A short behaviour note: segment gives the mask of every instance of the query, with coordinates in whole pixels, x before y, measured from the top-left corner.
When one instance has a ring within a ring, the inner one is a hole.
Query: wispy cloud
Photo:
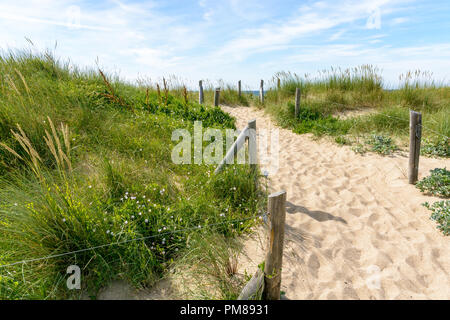
[[[19,15],[8,13],[0,13],[0,19],[10,20],[22,22],[44,24],[57,26],[61,26],[73,29],[84,29],[100,31],[113,31],[110,28],[92,25],[87,25],[81,24],[73,19],[69,16],[63,20],[41,19],[42,18],[28,17],[23,15]]]
[[[108,0],[26,0],[0,1],[0,29],[9,31],[0,33],[0,48],[21,47],[26,45],[24,38],[28,37],[40,48],[51,47],[58,41],[57,54],[84,65],[93,65],[97,58],[106,69],[120,70],[122,75],[130,79],[138,75],[148,75],[154,78],[169,74],[175,74],[194,81],[200,78],[221,78],[231,81],[242,80],[247,83],[256,83],[259,78],[270,78],[275,71],[286,70],[312,72],[327,66],[353,66],[363,63],[380,64],[388,76],[394,79],[393,74],[401,69],[427,68],[444,77],[449,77],[446,59],[450,60],[441,50],[447,50],[450,42],[444,29],[436,24],[449,24],[440,16],[446,9],[450,15],[450,5],[444,0],[439,0],[439,10],[435,10],[430,3],[424,0],[389,0],[292,1],[280,2],[276,0],[223,1],[201,0],[172,1]],[[374,12],[380,14],[380,27],[369,27],[374,20]],[[440,17],[435,22],[432,17]]]
[[[408,22],[410,22],[410,19],[406,17],[398,17],[393,19],[392,19],[390,23],[390,25],[394,26],[397,25],[402,24]]]
[[[383,70],[383,73],[387,80],[387,85],[395,86],[397,83],[398,75],[407,71],[419,69],[434,71],[434,76],[439,80],[450,80],[448,72],[450,65],[450,43],[421,46],[409,46],[398,48],[387,45],[376,47],[368,47],[363,44],[335,45],[305,46],[301,48],[302,53],[287,56],[283,62],[278,64],[269,63],[264,65],[264,68],[270,69],[285,70],[292,68],[296,70],[305,70],[305,66],[313,64],[317,69],[308,71],[313,74],[319,69],[339,65],[345,68],[368,63],[377,66]],[[336,61],[341,62],[336,65]]]
[[[142,65],[148,66],[158,70],[163,70],[175,66],[184,58],[175,56],[167,50],[162,49],[144,48],[140,48],[138,49],[130,49],[120,52],[125,55],[130,55],[130,57],[134,58],[136,62],[140,63]]]
[[[337,32],[332,35],[329,39],[329,41],[335,41],[341,38],[342,36],[346,31],[345,30],[341,30]]]
[[[369,18],[370,8],[383,8],[381,6],[394,3],[386,0],[376,0],[372,1],[358,1],[332,2],[315,2],[309,5],[302,6],[292,15],[287,19],[273,23],[264,25],[260,27],[247,29],[242,31],[242,36],[233,39],[223,46],[217,53],[218,55],[229,56],[233,57],[239,61],[255,53],[259,53],[267,51],[273,51],[278,46],[282,46],[290,43],[294,41],[304,41],[310,37],[319,35],[321,32],[329,30],[338,26],[355,22],[359,20],[365,20]]]

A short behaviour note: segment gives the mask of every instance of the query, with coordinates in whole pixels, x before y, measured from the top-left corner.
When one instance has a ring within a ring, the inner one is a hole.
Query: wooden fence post
[[[263,271],[259,268],[258,267],[257,271],[243,289],[237,299],[238,300],[260,300],[264,289],[264,275]]]
[[[248,122],[248,127],[249,131],[248,138],[249,162],[252,173],[256,172],[257,168],[257,151],[256,130],[256,119],[255,119]]]
[[[284,235],[286,211],[286,194],[285,190],[269,195],[268,202],[268,210],[270,221],[270,229],[268,243],[267,254],[264,267],[264,277],[265,281],[263,295],[263,299],[268,300],[279,300],[280,298],[281,275],[284,240]]]
[[[238,83],[238,96],[241,97],[241,80],[239,80]]]
[[[421,113],[410,110],[410,141],[409,164],[409,184],[415,184],[418,179],[418,172],[420,151],[421,137],[422,117]]]
[[[264,91],[263,87],[264,83],[264,80],[261,80],[260,87],[260,101],[263,105],[264,101]]]
[[[215,90],[214,101],[214,106],[219,106],[220,92],[220,88],[216,88]]]
[[[281,88],[281,83],[280,78],[277,78],[277,89],[280,90]]]
[[[204,100],[203,88],[202,84],[202,80],[200,80],[199,83],[199,104],[202,104]]]
[[[257,152],[256,129],[256,119],[255,119],[248,122],[248,124],[241,132],[230,148],[227,151],[225,157],[221,161],[216,169],[214,173],[216,174],[220,172],[226,164],[231,164],[234,160],[234,156],[238,154],[239,150],[244,146],[245,142],[249,141],[249,159],[250,167],[254,173],[257,169]]]
[[[219,164],[214,173],[217,174],[222,171],[223,167],[224,168],[225,164],[232,164],[234,160],[234,158],[242,147],[244,146],[247,139],[247,134],[248,126],[241,131],[241,132],[230,148],[227,151],[225,156]]]
[[[300,110],[301,93],[300,88],[296,88],[295,99],[295,118],[298,118]]]

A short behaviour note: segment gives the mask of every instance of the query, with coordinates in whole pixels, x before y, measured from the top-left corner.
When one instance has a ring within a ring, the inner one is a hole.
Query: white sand
[[[439,198],[424,195],[407,181],[408,158],[404,156],[383,157],[375,154],[359,155],[350,149],[325,140],[315,141],[308,135],[298,135],[284,129],[279,129],[280,156],[278,172],[270,177],[270,191],[287,190],[286,236],[282,276],[282,288],[288,299],[450,299],[450,237],[446,237],[437,229],[434,221],[430,220],[430,212],[420,204],[426,201],[433,202]],[[275,127],[269,116],[258,110],[244,107],[234,108],[223,106],[224,110],[237,118],[237,128],[244,128],[249,120],[257,118],[257,129]],[[253,274],[258,264],[264,260],[264,246],[260,241],[253,240],[246,242],[246,252],[251,259],[243,258],[241,270],[246,269],[248,273]],[[420,157],[419,179],[425,176],[435,167],[450,167],[450,161]],[[380,277],[377,283],[377,269]]]

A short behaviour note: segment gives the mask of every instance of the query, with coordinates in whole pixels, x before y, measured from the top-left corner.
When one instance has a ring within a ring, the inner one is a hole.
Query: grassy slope
[[[150,285],[164,273],[173,259],[196,244],[189,244],[190,237],[203,231],[180,232],[169,236],[160,236],[165,232],[225,222],[211,231],[216,238],[221,235],[228,237],[241,233],[254,224],[253,220],[232,224],[228,221],[254,216],[262,204],[261,192],[255,186],[246,166],[232,166],[220,176],[214,178],[211,165],[174,165],[171,160],[171,149],[177,142],[170,141],[173,129],[186,128],[192,132],[193,120],[203,120],[203,127],[234,128],[234,120],[219,109],[186,102],[176,93],[150,91],[115,80],[110,82],[95,71],[79,71],[57,61],[50,55],[34,56],[25,52],[0,56],[0,141],[17,152],[23,161],[4,148],[0,147],[0,265],[102,245],[108,243],[144,237],[156,237],[142,241],[135,241],[40,261],[0,268],[0,299],[37,298],[63,298],[73,296],[65,287],[67,266],[77,264],[83,271],[82,286],[94,296],[99,287],[111,279],[124,278],[137,285]],[[29,142],[40,158],[35,165],[29,163],[32,158],[11,134],[19,131],[17,124],[21,127]],[[60,140],[62,152],[70,159],[72,169],[58,162],[45,141],[47,129],[55,146]],[[64,134],[58,129],[61,122],[67,125],[70,131],[64,142]],[[49,119],[56,125],[55,134],[51,129]]]
[[[358,68],[347,70],[333,69],[329,71],[322,71],[317,78],[302,77],[288,73],[277,73],[273,79],[280,79],[280,86],[274,83],[267,92],[264,106],[254,99],[250,103],[266,110],[284,127],[291,128],[294,132],[301,133],[311,132],[317,135],[332,135],[338,143],[355,145],[357,150],[371,149],[377,151],[395,147],[394,142],[404,146],[408,144],[409,130],[409,109],[422,112],[423,122],[423,139],[422,152],[431,155],[446,156],[450,155],[450,87],[438,86],[431,81],[424,83],[420,81],[425,75],[419,72],[402,76],[402,86],[397,90],[383,90],[383,82],[378,70],[370,66],[362,66]],[[300,116],[296,119],[294,113],[295,87],[301,88]],[[348,118],[338,118],[339,113],[359,111],[362,115]]]

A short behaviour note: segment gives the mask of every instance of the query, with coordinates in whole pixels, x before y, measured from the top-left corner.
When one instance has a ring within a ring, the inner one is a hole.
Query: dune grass
[[[423,141],[421,153],[432,156],[448,157],[450,153],[450,87],[433,81],[430,73],[417,71],[399,75],[400,85],[394,90],[387,90],[379,69],[369,65],[364,65],[356,68],[343,70],[339,68],[321,71],[314,77],[308,75],[300,76],[296,74],[281,72],[275,74],[266,92],[264,105],[255,99],[251,100],[250,104],[263,109],[274,117],[280,125],[300,134],[309,132],[319,136],[324,135],[332,135],[337,143],[352,145],[363,151],[373,149],[363,141],[370,141],[373,136],[381,137],[378,141],[389,141],[393,148],[406,147],[408,143],[409,129],[409,109],[422,112],[423,129],[422,133]],[[294,110],[295,92],[296,88],[301,88],[301,100],[299,117],[295,117]],[[373,150],[386,150],[389,146],[385,147]]]
[[[176,165],[171,160],[171,149],[177,143],[171,140],[172,130],[184,128],[192,132],[194,120],[203,120],[203,126],[220,129],[235,128],[234,119],[217,108],[195,103],[182,91],[168,88],[135,86],[95,70],[80,70],[55,58],[49,53],[37,55],[26,52],[11,52],[0,55],[0,265],[8,265],[16,262],[97,247],[96,249],[30,262],[0,267],[0,299],[45,299],[78,298],[81,292],[66,289],[66,268],[77,264],[82,270],[82,291],[92,297],[112,279],[124,278],[139,287],[150,286],[163,275],[181,252],[185,252],[191,237],[200,237],[203,232],[217,236],[208,239],[230,239],[248,230],[257,223],[253,218],[264,204],[265,198],[258,183],[259,177],[252,175],[248,166],[231,166],[219,176],[212,175],[214,167],[207,165]]]
[[[215,289],[197,288],[189,295],[202,298],[235,298],[242,281],[234,276],[234,251],[225,251],[226,246],[237,251],[234,237],[247,231],[258,222],[252,218],[264,208],[265,197],[259,183],[259,176],[253,176],[248,166],[230,166],[220,176],[214,176],[212,165],[176,165],[171,160],[171,150],[176,143],[171,140],[173,130],[183,128],[193,132],[193,121],[202,120],[204,126],[222,130],[235,127],[235,120],[219,109],[212,107],[214,86],[205,83],[205,103],[199,106],[197,93],[188,91],[183,83],[174,78],[152,85],[145,84],[133,85],[97,70],[81,70],[66,62],[57,60],[51,53],[37,55],[26,52],[11,52],[0,55],[0,265],[8,265],[19,261],[76,251],[80,252],[0,268],[0,299],[43,299],[78,298],[80,293],[66,289],[66,268],[73,264],[81,266],[83,291],[92,297],[110,280],[122,278],[141,288],[150,286],[172,268],[196,270],[201,284],[205,281]],[[401,75],[402,86],[395,90],[385,90],[380,71],[370,66],[363,66],[355,69],[322,71],[315,78],[288,73],[277,73],[266,93],[264,106],[253,95],[238,96],[236,88],[221,82],[221,104],[236,105],[253,105],[265,109],[282,125],[300,134],[309,132],[333,137],[337,143],[351,145],[359,152],[372,151],[389,154],[408,139],[409,109],[423,112],[423,152],[435,156],[449,156],[450,116],[450,88],[430,81],[418,81],[420,77],[431,75],[418,72]],[[303,90],[299,118],[294,117],[294,96],[296,86]],[[356,112],[355,116],[341,116],[348,112]]]

